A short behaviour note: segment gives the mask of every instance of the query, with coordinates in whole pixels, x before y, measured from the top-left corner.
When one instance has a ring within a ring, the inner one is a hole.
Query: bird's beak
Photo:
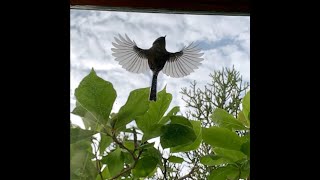
[[[163,37],[166,38],[166,35]]]

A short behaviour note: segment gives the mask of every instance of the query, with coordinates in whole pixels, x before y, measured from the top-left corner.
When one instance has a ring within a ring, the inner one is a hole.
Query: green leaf
[[[188,145],[181,145],[174,147],[173,147],[169,150],[173,153],[180,152],[185,152],[195,150],[197,149],[202,141],[202,131],[201,122],[199,121],[190,121],[193,127],[193,129],[197,137],[195,140],[195,141]]]
[[[148,148],[143,151],[142,155],[143,157],[150,156],[156,159],[158,163],[161,162],[162,158],[162,156],[159,150],[158,150],[154,147],[150,147],[152,148]]]
[[[98,172],[94,162],[90,160],[91,161],[88,161],[85,167],[84,175],[87,177],[85,179],[89,180],[93,179],[97,176]]]
[[[200,157],[200,163],[204,164],[205,165],[210,166],[217,165],[213,163],[213,159],[209,156],[211,155],[205,155],[207,156]]]
[[[246,119],[244,114],[243,111],[240,111],[238,114],[238,119],[237,117],[238,121],[239,121],[244,125],[249,128],[250,128],[250,122],[247,118]]]
[[[130,150],[134,150],[135,146],[134,148],[134,142],[131,140],[127,140],[123,142],[124,146],[128,148]]]
[[[171,116],[170,119],[171,119],[171,123],[169,124],[179,124],[190,127],[190,128],[194,128],[193,127],[190,121],[186,118],[182,116]]]
[[[70,131],[71,136],[70,141],[71,144],[75,143],[79,141],[86,140],[84,139],[90,140],[93,135],[97,133],[96,132],[89,130],[85,130],[78,127],[79,128],[71,128]]]
[[[247,129],[241,122],[236,119],[230,114],[226,111],[222,109],[218,108],[216,108],[211,116],[212,121],[216,123],[219,127],[223,127],[232,130],[247,130]]]
[[[150,139],[161,136],[163,133],[162,129],[161,131],[163,125],[161,124],[155,124],[151,126],[150,126],[148,130],[145,131],[143,135],[142,142],[145,142]]]
[[[110,174],[112,177],[120,173],[124,166],[124,158],[121,152],[121,150],[122,149],[118,148],[117,149],[110,153],[106,156],[101,159],[102,163],[107,164]]]
[[[184,159],[179,157],[174,156],[170,156],[168,160],[169,161],[175,163],[180,163],[184,162]]]
[[[220,165],[229,163],[232,162],[220,156],[216,155],[207,155],[205,156],[204,156],[200,158],[200,162],[205,165],[210,166]]]
[[[136,177],[145,177],[149,175],[149,174],[153,172],[157,165],[158,161],[154,157],[150,156],[147,156],[140,159],[139,159],[135,167],[132,171],[133,175]]]
[[[168,112],[166,116],[162,117],[162,118],[159,123],[160,124],[165,124],[169,121],[170,117],[171,116],[175,115],[180,111],[180,107],[178,106],[173,107],[169,112]]]
[[[101,137],[101,139],[99,143],[99,149],[100,155],[104,155],[103,154],[106,149],[113,141],[111,137],[109,136],[104,135],[106,134],[100,133]]]
[[[96,121],[102,124],[104,124],[108,121],[111,110],[114,102],[116,98],[116,92],[113,87],[113,85],[109,82],[104,80],[96,75],[95,71],[92,69],[89,75],[88,75],[80,82],[79,86],[75,90],[75,96],[79,104],[87,111],[92,114]],[[76,110],[76,113],[79,113],[79,110]]]
[[[158,168],[156,168],[150,173],[149,174],[147,177],[149,179],[154,179],[155,175],[155,173],[156,173]],[[141,177],[140,180],[143,180]],[[130,180],[132,180],[131,178]]]
[[[103,178],[104,179],[101,179],[101,178],[100,174],[98,174],[95,180],[102,180],[103,180],[111,178],[110,172],[109,171],[107,167],[105,167],[101,173]]]
[[[239,173],[239,169],[231,165],[228,165],[224,167],[219,167],[211,171],[210,175],[208,176],[208,180],[228,180],[226,179],[234,180],[238,177]]]
[[[232,150],[221,148],[216,147],[216,148],[213,149],[214,152],[221,157],[224,157],[222,158],[227,159],[231,161],[232,162],[236,162],[242,159],[246,158],[246,155],[244,154],[240,151]]]
[[[146,142],[146,143],[140,145],[139,148],[140,149],[146,149],[154,147],[154,144],[156,143],[150,143]]]
[[[241,165],[241,174],[240,178],[246,179],[250,174],[250,162],[249,160],[245,160]]]
[[[94,154],[93,156],[92,151],[91,142],[87,139],[83,139],[85,140],[79,141],[76,143],[70,144],[70,167],[71,177],[74,179],[82,179],[86,180],[95,179],[98,172],[91,159],[94,159]]]
[[[136,121],[137,125],[141,131],[142,130],[144,133],[151,130],[149,129],[154,126],[152,125],[158,124],[164,114],[168,108],[172,99],[172,95],[170,93],[166,93],[166,89],[164,88],[163,90],[158,93],[158,96],[157,101],[152,101],[150,102],[148,111],[143,115],[136,118]]]
[[[248,132],[243,136],[240,138],[244,141],[242,142],[250,141],[250,132]]]
[[[87,111],[77,100],[75,109],[70,113],[72,113],[81,117],[85,127],[85,129],[89,129],[89,128],[97,130],[99,123],[94,115],[88,111]]]
[[[164,149],[167,148],[174,147],[180,145],[188,145],[195,141],[197,137],[195,134],[195,132],[190,127],[178,124],[169,124],[162,127],[163,135],[161,135],[160,140],[161,145]]]
[[[89,139],[85,139],[85,140],[80,141],[76,143],[70,144],[70,157],[71,155],[70,159],[73,159],[76,154],[80,153],[84,154],[82,153],[89,153],[89,156],[87,156],[91,159],[95,157],[94,156],[92,153],[91,141]]]
[[[204,142],[209,144],[214,147],[220,147],[233,150],[240,150],[241,146],[243,142],[243,139],[242,139],[235,133],[229,130],[229,129],[218,127],[212,126],[214,127],[207,128],[203,128],[202,131],[202,135]]]
[[[130,153],[126,151],[127,152],[122,151],[122,154],[124,158],[124,163],[129,164],[133,163],[134,161],[131,154]]]
[[[250,141],[246,141],[248,142],[243,143],[241,147],[241,151],[248,156],[249,159],[250,157]]]
[[[243,112],[245,116],[245,117],[249,122],[250,120],[250,91],[248,91],[246,95],[244,97],[242,102]]]
[[[84,117],[85,115],[88,111],[83,108],[77,100],[76,102],[76,106],[72,112],[70,113],[74,113],[72,114],[77,115],[81,117]]]
[[[124,127],[138,116],[142,115],[148,110],[149,106],[149,94],[150,88],[140,88],[142,89],[137,89],[131,92],[125,105],[121,107],[116,117],[115,122],[115,129],[118,129]]]

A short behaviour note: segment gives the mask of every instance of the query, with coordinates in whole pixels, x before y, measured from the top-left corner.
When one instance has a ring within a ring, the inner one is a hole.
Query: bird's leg
[[[156,101],[157,87],[157,78],[159,71],[153,71],[153,75],[151,87],[150,97],[149,100],[152,101]]]

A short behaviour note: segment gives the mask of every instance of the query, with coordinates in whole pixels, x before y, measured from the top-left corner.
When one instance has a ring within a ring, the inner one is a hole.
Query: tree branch
[[[115,143],[119,145],[119,147],[120,147],[128,151],[131,155],[134,161],[134,162],[131,167],[130,165],[128,168],[124,168],[119,174],[109,179],[110,180],[116,179],[117,178],[128,172],[135,167],[143,151],[143,149],[140,149],[138,153],[138,156],[135,155],[135,151],[138,149],[139,145],[137,139],[137,135],[135,129],[133,130],[134,136],[134,150],[132,151],[123,145],[123,143],[118,140],[115,134],[114,134],[111,136]]]
[[[123,171],[117,175],[109,179],[109,180],[113,180],[119,177],[128,172],[135,167],[137,163],[139,158],[140,158],[141,155],[143,150],[139,150],[139,154],[138,155],[134,161],[133,165],[127,168],[123,169]]]
[[[167,160],[169,159],[163,158],[162,158],[164,162],[164,169],[163,176],[164,174],[164,179],[167,180],[167,174],[166,176],[167,172]]]
[[[114,133],[112,136],[111,136],[114,142],[120,146],[118,147],[120,147],[126,150],[130,153],[134,160],[135,158],[136,160],[136,157],[133,151],[132,151],[123,145],[123,143],[118,140],[115,135]]]
[[[192,178],[191,176],[194,171],[196,168],[196,166],[193,166],[193,167],[189,173],[184,176],[180,177],[179,179],[178,177],[178,180],[182,180],[187,178],[189,178],[187,177]]]

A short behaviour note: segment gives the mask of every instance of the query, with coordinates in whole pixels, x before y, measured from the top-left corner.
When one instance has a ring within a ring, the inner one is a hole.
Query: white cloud
[[[150,48],[154,40],[160,36],[167,35],[166,42],[167,50],[171,52],[179,51],[183,46],[195,41],[200,42],[199,46],[205,45],[204,56],[204,60],[201,66],[188,76],[183,78],[172,78],[160,73],[158,77],[158,90],[161,90],[167,83],[167,92],[174,94],[170,108],[179,105],[184,112],[185,108],[180,93],[182,87],[189,87],[190,83],[195,79],[201,87],[211,81],[209,74],[215,70],[219,70],[223,67],[230,67],[234,66],[243,76],[245,80],[249,81],[250,75],[249,67],[250,65],[250,18],[238,16],[223,16],[167,14],[114,12],[102,11],[71,10],[71,48],[71,108],[74,107],[75,99],[73,94],[75,89],[84,76],[88,74],[92,67],[96,70],[98,75],[104,79],[112,83],[117,92],[117,97],[112,111],[116,112],[126,101],[130,91],[139,88],[149,87],[151,83],[151,73],[140,74],[136,74],[128,72],[120,66],[111,54],[112,41],[117,34],[126,34],[137,43],[140,48]],[[70,116],[71,120],[75,119],[75,116]]]

